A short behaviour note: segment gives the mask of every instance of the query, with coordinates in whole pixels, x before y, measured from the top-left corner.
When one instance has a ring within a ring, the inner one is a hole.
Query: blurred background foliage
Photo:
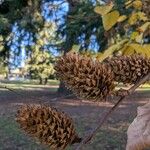
[[[40,83],[46,84],[48,77],[54,77],[54,72],[53,65],[58,56],[60,56],[69,51],[77,51],[84,55],[103,61],[108,57],[115,55],[130,55],[134,53],[140,53],[149,57],[150,57],[150,12],[149,8],[150,4],[150,0],[75,0],[1,0],[0,3],[0,73],[5,75],[7,79],[12,71],[17,68],[20,68],[22,74],[27,78],[39,79]],[[63,84],[60,84],[61,89],[64,89]]]

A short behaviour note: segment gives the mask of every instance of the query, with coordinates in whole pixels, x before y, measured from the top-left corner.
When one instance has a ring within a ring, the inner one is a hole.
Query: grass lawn
[[[15,114],[18,107],[16,104],[29,103],[36,103],[36,98],[43,97],[51,106],[51,101],[50,101],[53,96],[58,96],[54,94],[58,87],[59,82],[55,80],[50,80],[48,85],[39,85],[36,81],[14,82],[4,82],[0,83],[0,86],[7,86],[16,90],[20,92],[25,95],[19,98],[9,91],[0,89],[0,150],[49,150],[44,146],[39,144],[33,139],[26,135],[20,130],[18,125],[15,120]],[[146,84],[138,89],[139,92],[132,96],[128,98],[114,114],[110,117],[105,125],[101,129],[97,134],[95,138],[93,139],[91,144],[84,146],[83,150],[124,150],[126,143],[126,132],[129,125],[132,122],[136,115],[137,107],[142,105],[147,102],[150,98],[150,85]],[[108,108],[112,107],[113,104],[108,102],[107,104],[101,103],[98,105],[83,102],[81,105],[77,99],[60,99],[56,102],[53,102],[54,106],[56,106],[60,109],[71,115],[75,123],[76,128],[79,135],[83,137],[86,133],[92,130],[97,124],[97,119],[101,117]],[[67,150],[74,150],[75,147],[68,147]],[[30,94],[35,97],[35,99],[31,99]]]
[[[47,85],[40,85],[38,80],[31,80],[17,81],[12,81],[2,80],[0,83],[0,85],[5,85],[5,84],[16,87],[28,87],[29,86],[34,87],[38,87],[51,86],[55,86],[59,85],[59,81],[57,80],[48,80],[48,81]]]
[[[138,91],[150,91],[150,84],[145,84],[141,85],[138,89],[135,90]],[[127,89],[131,86],[119,85],[116,87],[116,90],[121,89],[119,88]]]
[[[10,149],[17,150],[21,149],[28,150],[42,150],[42,149],[46,150],[46,147],[42,146],[41,146],[34,141],[34,140],[30,138],[26,135],[20,130],[18,125],[14,119],[12,118],[10,118],[0,117],[0,150]]]
[[[48,80],[48,81],[47,85],[40,85],[37,80],[27,80],[23,81],[4,81],[0,82],[0,87],[5,87],[6,85],[6,87],[18,90],[47,90],[45,89],[52,91],[54,91],[54,93],[57,89],[59,85],[59,81],[57,80]]]
[[[36,142],[33,138],[31,138],[27,135],[26,135],[20,130],[18,125],[13,118],[0,117],[0,150],[4,150],[13,148],[13,150],[49,150],[43,145],[41,145],[37,143]],[[94,140],[94,141],[91,145],[85,146],[85,149],[83,150],[91,150],[95,149],[96,150],[123,150],[123,148],[125,145],[125,140],[124,135],[126,131],[127,127],[128,124],[123,124],[125,123],[119,124],[116,123],[116,124],[111,127],[105,126],[103,127]],[[88,125],[89,127],[90,125],[91,120],[90,122],[88,119],[92,120],[91,116],[89,114],[89,118],[82,118],[78,117],[77,130],[78,134],[79,132],[81,136],[85,131],[85,127],[86,129]],[[68,147],[67,150],[72,150],[75,148],[71,147]]]
[[[40,85],[38,82],[40,81],[36,80],[27,80],[23,81],[4,81],[0,82],[0,86],[5,86],[10,87],[16,89],[21,89],[26,90],[27,87],[28,90],[33,88],[34,90],[34,88],[37,89],[35,88],[39,89],[52,87],[53,88],[52,91],[55,91],[55,88],[58,88],[60,82],[57,80],[48,80],[48,81],[47,85]],[[141,87],[136,90],[140,91],[149,91],[150,89],[150,84],[145,84],[141,86],[139,86]],[[124,88],[125,89],[129,88],[129,86],[125,86],[119,85],[120,86],[116,87],[116,91],[117,90],[121,88]]]

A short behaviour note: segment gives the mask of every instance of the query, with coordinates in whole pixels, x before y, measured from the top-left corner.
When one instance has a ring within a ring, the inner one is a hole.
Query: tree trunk
[[[66,88],[63,82],[60,82],[60,84],[57,92],[59,93],[57,94],[64,95],[70,95],[72,92]]]
[[[39,84],[42,85],[43,84],[43,80],[40,76],[39,80]]]
[[[64,45],[62,46],[63,48],[64,54],[70,51],[74,43],[74,39],[76,39],[78,35],[75,34],[70,36],[70,33],[66,32],[66,41]],[[58,93],[63,95],[67,95],[73,93],[65,87],[63,82],[60,82],[59,88],[58,89]],[[72,13],[77,5],[79,4],[77,3],[81,3],[77,0],[67,0],[69,5],[68,15]],[[66,25],[67,24],[71,21],[67,19],[66,21]]]
[[[48,81],[48,78],[45,78],[44,83],[44,85],[46,85]]]

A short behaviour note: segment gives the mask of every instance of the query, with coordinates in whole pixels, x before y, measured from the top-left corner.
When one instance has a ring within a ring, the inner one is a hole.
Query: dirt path
[[[43,99],[40,101],[43,103],[47,103],[60,109],[66,112],[71,115],[75,122],[78,131],[82,136],[96,126],[98,118],[102,116],[109,108],[113,106],[113,103],[108,102],[106,103],[97,103],[82,101],[75,99],[59,99],[56,101],[52,101],[53,98],[57,96],[54,92],[51,92],[47,89],[43,90],[33,90],[35,91],[30,90],[18,91],[22,95],[18,96],[6,90],[0,90],[0,118],[14,118],[15,113],[18,107],[24,103],[39,103],[39,99]],[[150,98],[150,92],[148,91],[146,92],[137,92],[122,103],[118,110],[108,119],[107,124],[105,124],[101,130],[97,135],[97,136],[90,145],[84,147],[85,150],[124,150],[126,142],[126,131],[129,125],[132,121],[136,114],[137,107],[146,103]],[[18,146],[16,146],[16,141],[12,142],[13,140],[9,138],[9,134],[5,141],[11,144],[9,147],[2,145],[2,140],[0,140],[0,149],[3,147],[2,150],[11,149],[10,147],[13,147],[13,150],[25,150],[26,143],[22,143]],[[46,148],[35,146],[27,149],[36,150],[45,150]],[[0,123],[0,133],[2,129]],[[2,138],[0,134],[0,138]],[[74,148],[69,148],[72,149]]]

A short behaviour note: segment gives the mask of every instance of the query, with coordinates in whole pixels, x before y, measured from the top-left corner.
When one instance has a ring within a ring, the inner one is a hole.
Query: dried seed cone
[[[114,57],[110,59],[108,59],[106,63],[110,66],[114,74],[114,78],[116,82],[121,82],[125,84],[135,84],[137,82],[150,72],[150,59],[141,55],[137,54],[134,54],[130,56],[120,56]]]
[[[61,150],[65,149],[68,144],[72,144],[78,142],[82,141],[81,140],[77,135],[75,131],[72,119],[65,114],[61,112],[59,112],[54,108],[49,107],[40,105],[23,105],[19,111],[18,111],[16,120],[20,125],[22,129],[30,135],[36,138],[42,143],[47,145],[51,147],[51,149]]]
[[[60,80],[64,82],[67,87],[73,91],[76,96],[87,99],[94,100],[103,100],[112,92],[114,88],[113,77],[113,73],[112,73],[110,68],[103,64],[100,64],[99,61],[95,61],[89,58],[90,57],[85,57],[75,53],[69,52],[71,53],[68,53],[57,61],[55,66],[56,74]]]

